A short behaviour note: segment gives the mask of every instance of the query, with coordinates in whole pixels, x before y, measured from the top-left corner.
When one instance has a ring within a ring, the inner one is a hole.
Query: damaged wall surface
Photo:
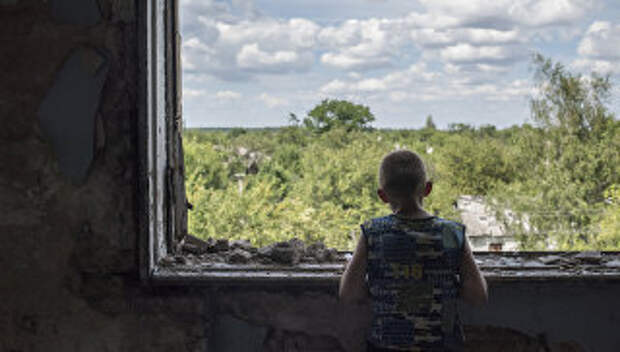
[[[0,86],[0,217],[0,351],[308,351],[357,351],[362,341],[367,308],[343,306],[336,299],[336,281],[321,285],[165,286],[146,285],[139,280],[138,257],[137,167],[139,42],[137,1],[105,0],[0,0],[0,71],[3,77]],[[620,283],[618,279],[559,280],[535,281],[525,279],[512,281],[490,280],[490,304],[481,311],[463,307],[469,351],[620,351]]]

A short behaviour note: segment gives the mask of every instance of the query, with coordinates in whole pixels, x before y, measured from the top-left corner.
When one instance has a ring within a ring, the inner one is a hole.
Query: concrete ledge
[[[307,285],[335,285],[339,280],[350,252],[340,252],[336,262],[320,264],[275,265],[214,263],[185,260],[174,261],[169,260],[157,265],[151,276],[152,283],[157,285],[218,284],[284,284]],[[571,281],[593,280],[620,281],[620,251],[608,252],[475,252],[476,260],[488,281],[548,281],[552,280]]]

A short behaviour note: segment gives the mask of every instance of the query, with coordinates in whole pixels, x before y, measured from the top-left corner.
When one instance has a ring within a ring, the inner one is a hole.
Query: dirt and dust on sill
[[[293,238],[287,241],[277,242],[260,248],[254,247],[248,240],[232,240],[208,238],[204,240],[188,234],[177,247],[177,255],[167,257],[162,260],[163,265],[176,263],[188,265],[194,263],[198,264],[207,262],[236,265],[287,266],[294,266],[306,264],[344,264],[351,256],[350,252],[343,252],[333,248],[329,248],[321,242],[312,243],[308,245],[299,239]]]
[[[275,243],[259,248],[253,246],[246,240],[209,239],[203,240],[188,234],[182,242],[178,244],[176,254],[162,259],[159,264],[163,271],[172,275],[175,270],[196,272],[224,270],[237,272],[250,271],[268,271],[273,270],[295,273],[309,272],[334,279],[341,274],[347,262],[351,257],[351,253],[330,248],[319,242],[308,245],[297,238]],[[620,280],[620,252],[584,251],[586,252],[475,252],[476,261],[487,279],[496,280],[517,280],[528,279],[548,280],[553,279],[572,280],[591,279]]]

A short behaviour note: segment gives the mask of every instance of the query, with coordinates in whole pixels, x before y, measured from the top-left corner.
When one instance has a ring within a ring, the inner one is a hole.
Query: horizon
[[[190,130],[231,130],[235,129],[254,130],[281,129],[283,128],[294,127],[294,125],[274,125],[272,126],[261,126],[257,127],[239,126],[199,126],[183,127],[183,131]],[[370,131],[394,131],[421,130],[426,128],[424,126],[416,127],[375,127],[371,125],[370,127]],[[477,126],[466,124],[464,124],[474,128],[493,127],[498,131],[514,128],[520,128],[527,124],[535,128],[536,128],[535,124],[530,124],[525,122],[521,124],[516,124],[499,128],[499,127],[493,125],[487,124]],[[435,127],[435,130],[442,131],[450,131],[449,125],[454,124],[460,124],[460,122],[455,122],[453,123],[449,123],[446,128]],[[302,126],[298,126],[296,127],[305,128]]]

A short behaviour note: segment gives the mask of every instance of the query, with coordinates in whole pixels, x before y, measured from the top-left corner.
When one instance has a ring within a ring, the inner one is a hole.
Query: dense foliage
[[[620,249],[620,124],[604,106],[610,87],[608,78],[594,75],[587,78],[567,72],[562,66],[538,56],[535,61],[538,92],[530,104],[535,125],[526,125],[499,130],[491,126],[474,127],[455,123],[447,130],[437,130],[429,115],[425,128],[414,130],[374,130],[367,128],[368,118],[374,118],[367,107],[341,102],[323,101],[304,122],[277,129],[186,130],[185,135],[186,184],[189,200],[195,207],[189,214],[190,232],[200,237],[245,238],[258,245],[297,237],[310,242],[321,240],[330,246],[352,250],[355,233],[365,219],[386,214],[390,211],[376,196],[376,175],[381,156],[395,149],[405,148],[419,152],[427,162],[435,189],[424,205],[429,211],[446,218],[460,220],[453,204],[460,195],[468,194],[485,196],[519,239],[523,249]],[[356,109],[363,115],[360,120],[332,112],[339,110],[350,112]],[[342,120],[361,122],[354,129],[350,123],[337,123],[338,116],[345,116]]]
[[[311,110],[305,118],[300,122],[296,115],[291,113],[290,117],[290,121],[295,124],[303,123],[306,128],[317,133],[322,133],[330,130],[333,128],[341,128],[347,131],[360,130],[366,130],[370,128],[369,124],[376,119],[368,107],[360,104],[355,104],[345,100],[329,99],[325,99]]]

